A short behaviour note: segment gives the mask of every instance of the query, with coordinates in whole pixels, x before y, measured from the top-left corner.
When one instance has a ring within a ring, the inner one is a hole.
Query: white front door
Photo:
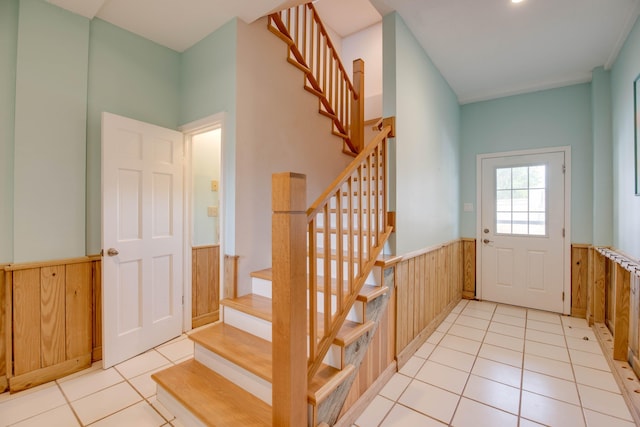
[[[102,279],[103,297],[103,367],[106,368],[145,351],[177,336],[182,332],[183,254],[183,136],[179,132],[103,112],[102,121],[102,219],[103,275]]]
[[[564,312],[563,294],[565,287],[565,182],[565,151],[481,158],[481,213],[479,238],[480,256],[480,269],[479,298],[486,300],[556,312]]]

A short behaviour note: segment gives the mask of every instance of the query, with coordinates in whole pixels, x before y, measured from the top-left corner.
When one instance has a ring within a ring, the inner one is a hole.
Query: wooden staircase
[[[387,165],[387,138],[393,136],[392,121],[384,122],[378,135],[364,148],[363,135],[362,91],[351,84],[314,8],[309,3],[269,16],[269,28],[289,46],[289,61],[305,73],[305,89],[318,95],[321,113],[333,119],[333,133],[343,137],[348,152],[356,158],[310,207],[306,207],[306,178],[301,174],[285,173],[273,175],[272,267],[252,273],[252,293],[220,301],[223,321],[194,332],[189,336],[194,342],[194,359],[152,375],[158,386],[158,399],[186,426],[329,426],[335,423],[389,299],[389,291],[384,285],[381,269],[374,267],[391,232],[386,209]]]

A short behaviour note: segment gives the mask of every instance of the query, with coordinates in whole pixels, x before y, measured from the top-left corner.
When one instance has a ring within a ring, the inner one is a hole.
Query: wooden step
[[[374,286],[365,284],[361,289],[357,298],[358,301],[367,303],[388,292],[388,288],[385,286]],[[272,281],[273,275],[272,268],[268,268],[250,273],[251,277],[253,277],[269,281]],[[337,279],[332,277],[332,294],[337,295]],[[325,277],[321,276],[317,276],[317,283],[323,283]],[[346,281],[344,283],[346,286]]]
[[[343,369],[341,370],[325,365],[320,368],[312,380],[308,385],[308,400],[310,404],[317,406],[335,391],[356,368],[352,365],[348,365]]]
[[[230,325],[222,323],[218,323],[198,331],[189,335],[189,338],[199,345],[211,352],[215,353],[246,370],[267,381],[272,383],[272,344],[268,341],[262,339]]]
[[[272,426],[272,411],[269,405],[194,360],[190,360],[156,373],[151,376],[166,392],[206,425],[214,427],[267,426]]]
[[[244,296],[233,299],[226,299],[220,302],[224,305],[231,307],[239,311],[262,319],[271,322],[272,320],[271,299],[253,294],[249,294]],[[366,327],[362,328],[363,324],[349,320],[345,320],[344,324],[338,333],[333,343],[341,347],[345,342],[349,344],[351,338],[355,330],[360,329],[362,334],[366,331]],[[265,302],[269,302],[268,311],[265,307]],[[261,306],[257,310],[255,306]],[[264,341],[262,338],[255,338]],[[215,352],[215,350],[210,350]]]
[[[253,294],[248,294],[243,296],[234,298],[226,298],[221,300],[220,304],[253,316],[270,322],[272,318],[272,299]]]

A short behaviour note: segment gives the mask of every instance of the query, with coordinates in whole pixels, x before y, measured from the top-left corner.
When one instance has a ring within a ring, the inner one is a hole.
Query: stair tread
[[[387,293],[388,289],[386,286],[378,286],[365,284],[361,289],[357,298],[358,301],[369,302],[383,294]],[[272,281],[272,275],[273,273],[272,268],[268,268],[260,270],[251,273],[251,277],[259,278],[265,280]],[[337,282],[336,278],[332,278],[332,292],[335,296],[337,292],[336,286]],[[324,276],[317,276],[318,283],[322,283],[324,279]]]
[[[317,405],[332,393],[348,376],[352,374],[355,369],[354,365],[347,365],[344,369],[340,370],[327,365],[320,368],[314,377],[308,385],[308,400],[313,405]]]
[[[189,338],[204,348],[225,358],[248,371],[269,382],[272,382],[272,346],[270,342],[227,324],[223,323],[218,323],[198,331],[190,335]]]
[[[153,379],[186,408],[208,426],[217,427],[258,426],[272,426],[272,408],[264,402],[193,359],[151,375]]]
[[[271,321],[272,315],[272,300],[269,298],[254,294],[249,294],[234,298],[226,298],[220,301],[221,305],[230,307],[262,319],[267,321]]]
[[[260,317],[262,319],[271,322],[272,320],[271,299],[253,294],[249,294],[232,300],[223,300],[224,305],[232,307],[240,311]],[[358,336],[366,331],[368,327],[368,321],[364,324],[347,320],[345,320],[334,341],[335,344],[340,346],[347,345],[353,340],[354,335]],[[269,302],[268,309],[261,308],[258,316],[255,312],[254,304],[257,299],[261,304],[265,301]],[[323,325],[319,325],[319,332],[322,333],[323,329]]]

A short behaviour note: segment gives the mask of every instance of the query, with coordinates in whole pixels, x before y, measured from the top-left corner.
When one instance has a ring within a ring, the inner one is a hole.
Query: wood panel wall
[[[583,318],[586,318],[588,301],[588,282],[590,267],[590,245],[578,244],[572,244],[571,251],[571,316]]]
[[[476,291],[476,239],[472,238],[462,238],[463,262],[463,288],[462,297],[466,299],[474,299]]]
[[[217,321],[219,317],[220,267],[220,249],[219,245],[192,247],[192,327],[194,328]]]
[[[0,393],[4,392],[8,388],[7,373],[7,364],[6,364],[8,349],[11,343],[10,338],[7,334],[9,322],[7,320],[8,313],[7,313],[6,290],[5,278],[6,274],[4,269],[7,265],[0,265]]]
[[[463,287],[463,242],[458,240],[446,244],[440,247],[428,249],[406,256],[397,267],[396,277],[397,281],[396,310],[396,354],[399,368],[403,365],[435,329],[451,308],[461,299]]]
[[[93,357],[95,321],[94,298],[94,264],[100,260],[86,257],[61,261],[5,266],[5,310],[10,314],[5,317],[4,329],[6,353],[5,370],[10,390],[17,391],[52,380],[90,366]]]

